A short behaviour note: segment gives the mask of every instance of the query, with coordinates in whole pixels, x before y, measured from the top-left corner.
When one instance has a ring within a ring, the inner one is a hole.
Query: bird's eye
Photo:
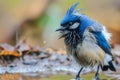
[[[74,23],[70,22],[66,25],[70,26]]]
[[[68,27],[74,24],[72,22],[68,22],[64,24],[61,24],[62,27]]]
[[[72,25],[72,22],[69,22],[69,25]]]

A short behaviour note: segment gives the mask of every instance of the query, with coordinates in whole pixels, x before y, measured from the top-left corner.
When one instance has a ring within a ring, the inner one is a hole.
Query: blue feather
[[[97,43],[105,52],[106,53],[107,53],[111,55],[112,55],[110,46],[106,39],[105,38],[102,32],[92,32],[95,37],[97,41]]]
[[[66,22],[71,22],[76,21],[80,19],[80,17],[78,16],[73,15],[73,12],[75,8],[76,8],[79,3],[78,1],[77,3],[76,3],[70,7],[67,11],[65,17],[64,15],[62,22],[61,20],[61,25],[68,23]]]
[[[87,27],[91,26],[94,22],[94,21],[85,15],[81,15],[83,14],[79,15],[80,17],[80,25],[81,23],[80,28],[79,32],[80,30],[80,34],[84,34],[83,33]]]
[[[79,3],[80,2],[77,2],[74,4],[68,9],[66,14],[71,15],[72,14],[74,10],[77,6]]]

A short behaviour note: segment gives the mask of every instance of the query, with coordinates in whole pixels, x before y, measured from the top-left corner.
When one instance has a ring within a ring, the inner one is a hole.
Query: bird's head
[[[63,18],[60,24],[59,30],[58,28],[56,31],[60,31],[62,34],[61,38],[68,34],[70,33],[68,32],[75,31],[80,25],[80,16],[75,15],[76,11],[75,13],[74,10],[79,3],[76,3],[73,5],[67,10],[66,14]]]
[[[60,24],[59,30],[58,28],[56,31],[60,31],[62,34],[62,36],[60,38],[64,37],[68,34],[72,32],[78,31],[81,35],[82,35],[84,31],[86,28],[87,27],[91,25],[92,23],[93,25],[93,22],[90,18],[85,15],[77,13],[82,9],[79,9],[75,11],[74,10],[79,3],[78,1],[77,3],[73,4],[67,11]]]

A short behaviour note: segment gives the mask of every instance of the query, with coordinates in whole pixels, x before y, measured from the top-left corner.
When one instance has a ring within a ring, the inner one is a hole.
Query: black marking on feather
[[[110,61],[108,62],[110,66],[109,65],[110,70],[115,71],[116,71],[116,70],[112,62],[113,61]]]
[[[102,68],[103,71],[107,71],[109,67],[108,65],[104,65]]]
[[[104,65],[102,68],[103,71],[107,71],[109,69],[112,71],[116,71],[116,70],[111,60],[110,62],[109,60],[108,64],[110,65]]]
[[[76,30],[69,32],[70,33],[64,36],[64,41],[66,45],[72,48],[76,48],[79,43],[82,43],[82,37],[78,32],[79,28],[78,31],[76,28]]]

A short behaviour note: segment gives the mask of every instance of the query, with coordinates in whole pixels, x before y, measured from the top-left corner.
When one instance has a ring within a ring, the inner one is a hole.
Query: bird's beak
[[[61,27],[57,29],[55,30],[57,31],[63,31],[65,30]]]

